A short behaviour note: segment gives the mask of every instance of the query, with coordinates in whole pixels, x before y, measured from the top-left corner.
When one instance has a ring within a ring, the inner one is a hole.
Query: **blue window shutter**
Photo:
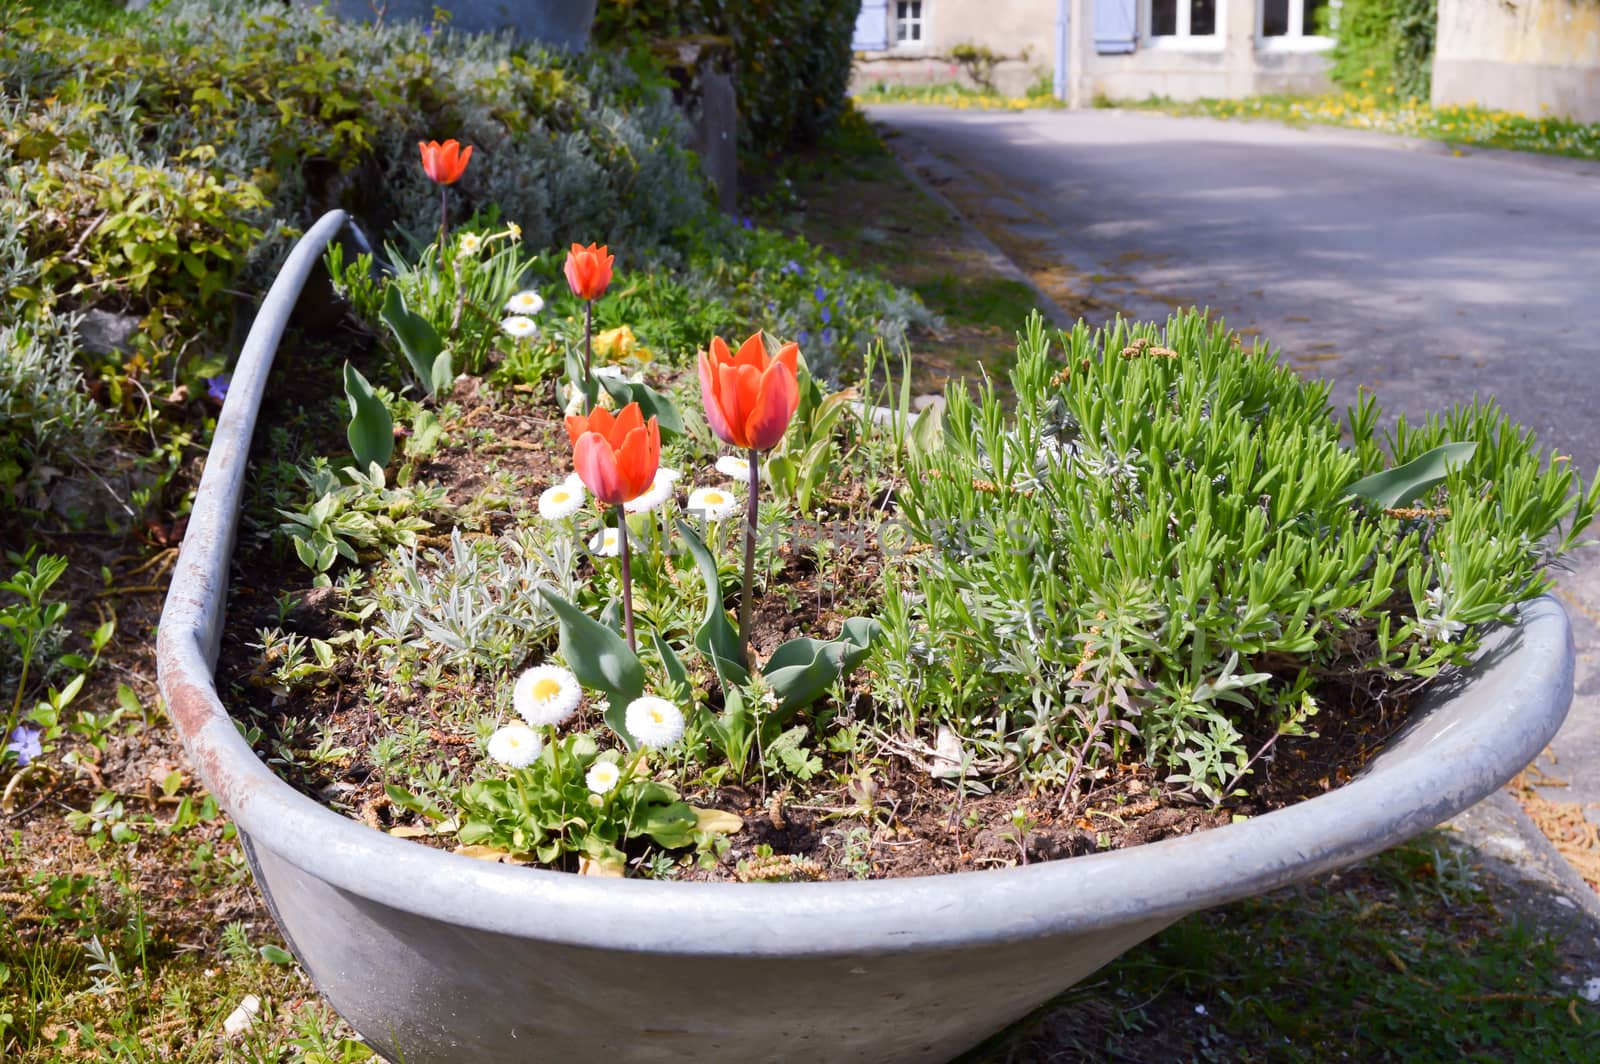
[[[856,22],[851,48],[856,51],[880,51],[887,50],[889,46],[888,26],[889,28],[888,0],[863,0]]]
[[[1137,34],[1137,0],[1094,0],[1094,20],[1093,25],[1095,49],[1098,54],[1125,54],[1135,51]]]

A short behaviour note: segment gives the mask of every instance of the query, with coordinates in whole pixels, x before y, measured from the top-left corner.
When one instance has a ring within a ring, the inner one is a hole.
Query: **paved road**
[[[1055,266],[1067,289],[1142,316],[1164,316],[1174,302],[1212,307],[1234,326],[1256,329],[1300,369],[1333,379],[1337,404],[1349,403],[1358,385],[1375,386],[1386,409],[1415,415],[1480,395],[1496,395],[1508,412],[1575,460],[1588,477],[1600,463],[1600,167],[1498,153],[1465,153],[1365,133],[1113,111],[990,113],[918,107],[879,107],[870,115],[899,134],[896,148],[934,182],[965,190],[951,198],[1036,277]],[[1594,550],[1562,584],[1579,642],[1578,698],[1551,771],[1574,784],[1552,796],[1600,803],[1600,553]]]

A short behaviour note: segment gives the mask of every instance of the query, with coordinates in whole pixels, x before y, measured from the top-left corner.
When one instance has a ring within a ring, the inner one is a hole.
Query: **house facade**
[[[1542,111],[1586,122],[1600,122],[1600,5],[1590,0],[1439,0],[1438,25],[1433,63],[1432,100],[1435,105],[1470,104],[1538,116]]]
[[[1041,81],[1052,82],[1064,52],[1067,86],[1075,98],[1141,99],[1153,95],[1184,99],[1327,91],[1329,37],[1318,32],[1330,17],[1329,0],[864,0],[856,26],[856,87],[878,82],[926,84],[959,80],[964,70],[950,55],[960,44],[978,45],[1003,58],[994,67],[994,83],[1002,93],[1019,94]],[[1070,24],[1074,15],[1083,23],[1074,30]]]

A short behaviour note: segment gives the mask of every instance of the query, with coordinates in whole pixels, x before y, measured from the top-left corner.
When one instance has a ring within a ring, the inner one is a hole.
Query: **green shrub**
[[[797,144],[812,143],[836,122],[844,107],[853,58],[850,45],[859,5],[855,0],[753,0],[674,0],[658,3],[638,3],[631,0],[602,0],[597,9],[593,38],[598,45],[625,45],[649,39],[711,35],[727,40],[734,57],[741,148],[763,156]]]
[[[1230,790],[1271,736],[1300,731],[1319,706],[1345,707],[1375,688],[1397,693],[1467,659],[1482,629],[1550,586],[1545,569],[1591,521],[1600,491],[1574,492],[1577,479],[1562,459],[1543,460],[1530,435],[1510,424],[1491,403],[1460,409],[1416,427],[1399,418],[1386,442],[1378,439],[1379,410],[1370,397],[1348,415],[1349,446],[1327,404],[1329,384],[1302,379],[1261,350],[1246,351],[1219,325],[1186,313],[1158,329],[1118,322],[1098,333],[1080,323],[1054,352],[1037,317],[1027,330],[1011,380],[1016,409],[988,382],[976,398],[960,387],[950,392],[944,446],[912,470],[902,497],[906,524],[925,547],[887,578],[885,643],[876,653],[881,695],[923,723],[947,726],[985,748],[1013,756],[1040,782],[1074,784],[1133,755],[1212,799]],[[1384,510],[1351,495],[1358,478],[1414,459],[1448,441],[1472,441],[1477,447],[1434,491]]]
[[[121,309],[144,310],[187,306],[186,325],[224,315],[226,292],[262,279],[285,247],[277,225],[303,219],[305,210],[341,205],[378,226],[425,234],[437,225],[437,191],[417,165],[417,140],[454,137],[479,149],[454,198],[463,214],[493,201],[536,248],[579,239],[614,243],[630,255],[646,255],[709,210],[703,179],[684,145],[685,129],[660,76],[613,58],[556,55],[518,49],[502,38],[342,23],[309,10],[277,12],[228,0],[191,0],[166,7],[162,20],[109,27],[93,36],[26,17],[0,40],[4,155],[21,175],[22,214],[43,209],[43,223],[29,226],[30,256],[45,263],[41,301],[115,298]]]
[[[1437,16],[1437,0],[1349,0],[1338,9],[1336,25],[1322,27],[1336,37],[1330,76],[1335,83],[1346,90],[1427,100],[1431,92],[1431,69]],[[1319,8],[1319,17],[1329,19],[1332,7]]]

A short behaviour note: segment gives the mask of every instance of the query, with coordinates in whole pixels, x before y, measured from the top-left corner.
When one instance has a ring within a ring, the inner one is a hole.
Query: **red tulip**
[[[455,139],[450,139],[440,143],[435,141],[419,142],[423,168],[428,178],[441,185],[449,185],[455,183],[465,171],[473,150],[472,146],[462,148]]]
[[[574,243],[565,262],[564,272],[573,293],[583,299],[592,301],[604,293],[610,282],[614,258],[604,245],[597,246],[593,244],[584,247]]]
[[[657,420],[653,415],[646,423],[638,403],[630,403],[615,416],[603,408],[595,408],[589,415],[567,416],[566,424],[573,447],[574,467],[587,488],[601,503],[619,506],[638,497],[651,487],[659,465],[661,444]]]
[[[798,345],[792,342],[783,345],[775,357],[769,357],[759,332],[748,338],[733,355],[721,337],[713,337],[709,351],[698,355],[698,369],[704,408],[711,427],[720,439],[740,449],[769,450],[780,442],[798,405]]]

